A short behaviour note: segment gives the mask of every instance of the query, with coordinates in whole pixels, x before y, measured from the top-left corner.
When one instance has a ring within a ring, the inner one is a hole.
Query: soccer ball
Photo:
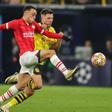
[[[97,67],[101,67],[105,65],[106,61],[106,58],[104,54],[100,52],[98,52],[94,54],[93,55],[91,59],[92,64]]]

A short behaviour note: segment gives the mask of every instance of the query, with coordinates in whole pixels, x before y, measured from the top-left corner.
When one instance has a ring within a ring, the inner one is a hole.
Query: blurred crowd
[[[32,3],[45,4],[59,4],[63,5],[68,4],[73,4],[71,5],[75,4],[79,5],[80,3],[80,5],[93,4],[108,4],[112,3],[112,1],[110,0],[0,0],[0,3],[3,4],[11,4],[16,5],[28,3]]]

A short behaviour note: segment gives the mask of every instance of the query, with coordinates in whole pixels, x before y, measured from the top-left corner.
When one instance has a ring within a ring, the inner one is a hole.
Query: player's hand
[[[61,38],[64,38],[64,33],[63,32],[59,32],[59,35],[60,33],[63,37]]]
[[[63,34],[65,33],[61,32],[60,32],[58,33],[63,35],[63,38],[62,39],[66,41],[70,41],[72,39],[67,36]]]
[[[47,29],[48,25],[47,25],[43,23],[42,22],[41,26],[43,29]]]

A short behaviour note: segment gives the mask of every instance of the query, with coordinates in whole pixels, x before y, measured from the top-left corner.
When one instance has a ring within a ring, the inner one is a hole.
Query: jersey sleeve
[[[8,29],[12,29],[15,30],[18,26],[18,20],[13,20],[11,21],[0,25],[0,30]]]
[[[38,32],[39,33],[44,35],[50,38],[52,38],[59,39],[63,37],[64,35],[58,33],[54,33],[47,30],[42,29],[40,25],[38,24],[40,23],[35,22],[34,25],[35,23],[35,27]]]

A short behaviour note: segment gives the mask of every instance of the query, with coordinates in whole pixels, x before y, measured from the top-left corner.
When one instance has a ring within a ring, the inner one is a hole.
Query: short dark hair
[[[46,9],[42,9],[40,13],[41,14],[45,15],[48,14],[54,14],[53,10],[48,8],[44,8]]]
[[[28,11],[32,9],[38,10],[35,8],[36,7],[29,5],[31,6],[26,6],[24,7],[23,12]]]

